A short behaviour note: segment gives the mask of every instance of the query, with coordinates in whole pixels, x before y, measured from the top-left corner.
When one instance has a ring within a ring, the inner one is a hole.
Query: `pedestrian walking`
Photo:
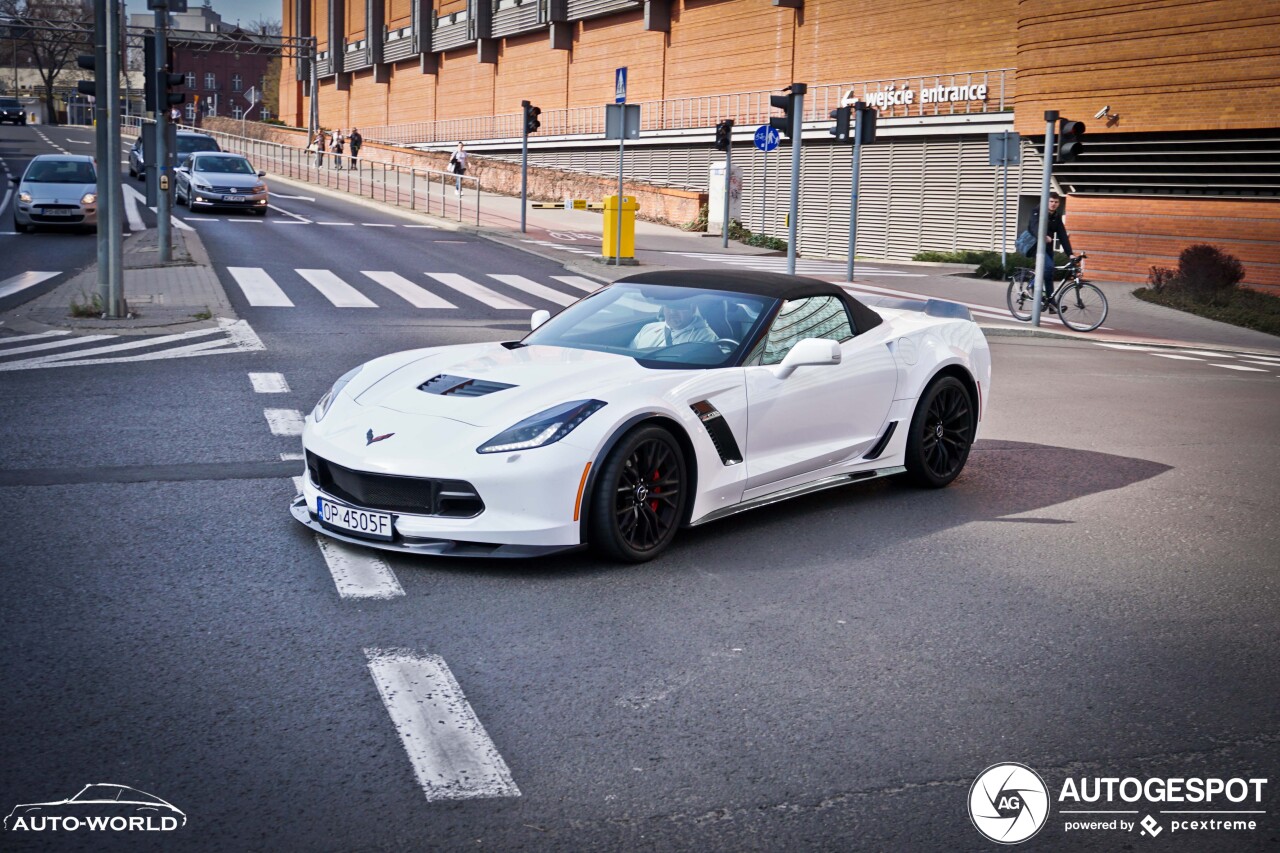
[[[460,198],[462,192],[461,187],[461,180],[466,171],[467,154],[464,143],[460,141],[457,146],[456,150],[452,153],[449,162],[449,168],[455,174],[456,178],[455,194]]]
[[[331,146],[331,152],[333,156],[332,168],[339,169],[343,168],[341,162],[344,151],[344,138],[340,129],[336,129],[333,134]]]
[[[310,150],[314,150],[316,154],[316,164],[317,168],[323,168],[323,164],[327,145],[326,140],[327,134],[322,130],[320,130],[307,148]]]
[[[353,127],[351,134],[348,137],[353,165],[358,158],[360,150],[363,144],[363,140],[362,136],[359,132],[358,128]]]

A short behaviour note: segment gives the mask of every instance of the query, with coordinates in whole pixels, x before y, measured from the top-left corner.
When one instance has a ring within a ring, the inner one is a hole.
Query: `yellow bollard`
[[[618,216],[622,215],[621,226],[621,258],[634,260],[635,230],[635,214],[639,207],[638,201],[633,197],[623,196],[620,212],[617,195],[611,195],[604,198],[602,257],[607,258],[618,257]]]

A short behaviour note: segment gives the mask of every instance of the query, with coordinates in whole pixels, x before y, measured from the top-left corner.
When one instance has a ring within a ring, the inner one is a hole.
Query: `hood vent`
[[[466,397],[480,397],[515,386],[507,384],[484,380],[468,378],[442,374],[434,377],[421,384],[418,388],[428,393],[445,396]]]

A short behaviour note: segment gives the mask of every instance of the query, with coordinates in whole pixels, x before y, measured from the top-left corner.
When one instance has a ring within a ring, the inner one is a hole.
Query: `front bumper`
[[[97,204],[91,206],[81,205],[71,206],[67,205],[49,206],[36,202],[15,204],[15,220],[22,225],[73,226],[97,226]]]
[[[193,210],[198,207],[205,208],[260,209],[268,206],[269,192],[254,193],[250,192],[238,193],[226,193],[201,190],[191,186],[188,190],[190,206]]]

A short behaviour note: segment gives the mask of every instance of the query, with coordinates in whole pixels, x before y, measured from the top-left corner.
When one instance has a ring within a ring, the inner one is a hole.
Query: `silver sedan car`
[[[177,169],[176,199],[179,204],[186,204],[193,210],[199,207],[216,207],[248,209],[260,216],[266,215],[268,203],[268,187],[262,180],[266,172],[255,170],[245,156],[219,152],[195,152],[186,164]]]
[[[21,178],[12,179],[18,189],[14,213],[14,230],[20,233],[28,231],[31,227],[48,225],[96,230],[98,206],[95,163],[92,157],[85,155],[46,154],[37,156],[31,160]]]

